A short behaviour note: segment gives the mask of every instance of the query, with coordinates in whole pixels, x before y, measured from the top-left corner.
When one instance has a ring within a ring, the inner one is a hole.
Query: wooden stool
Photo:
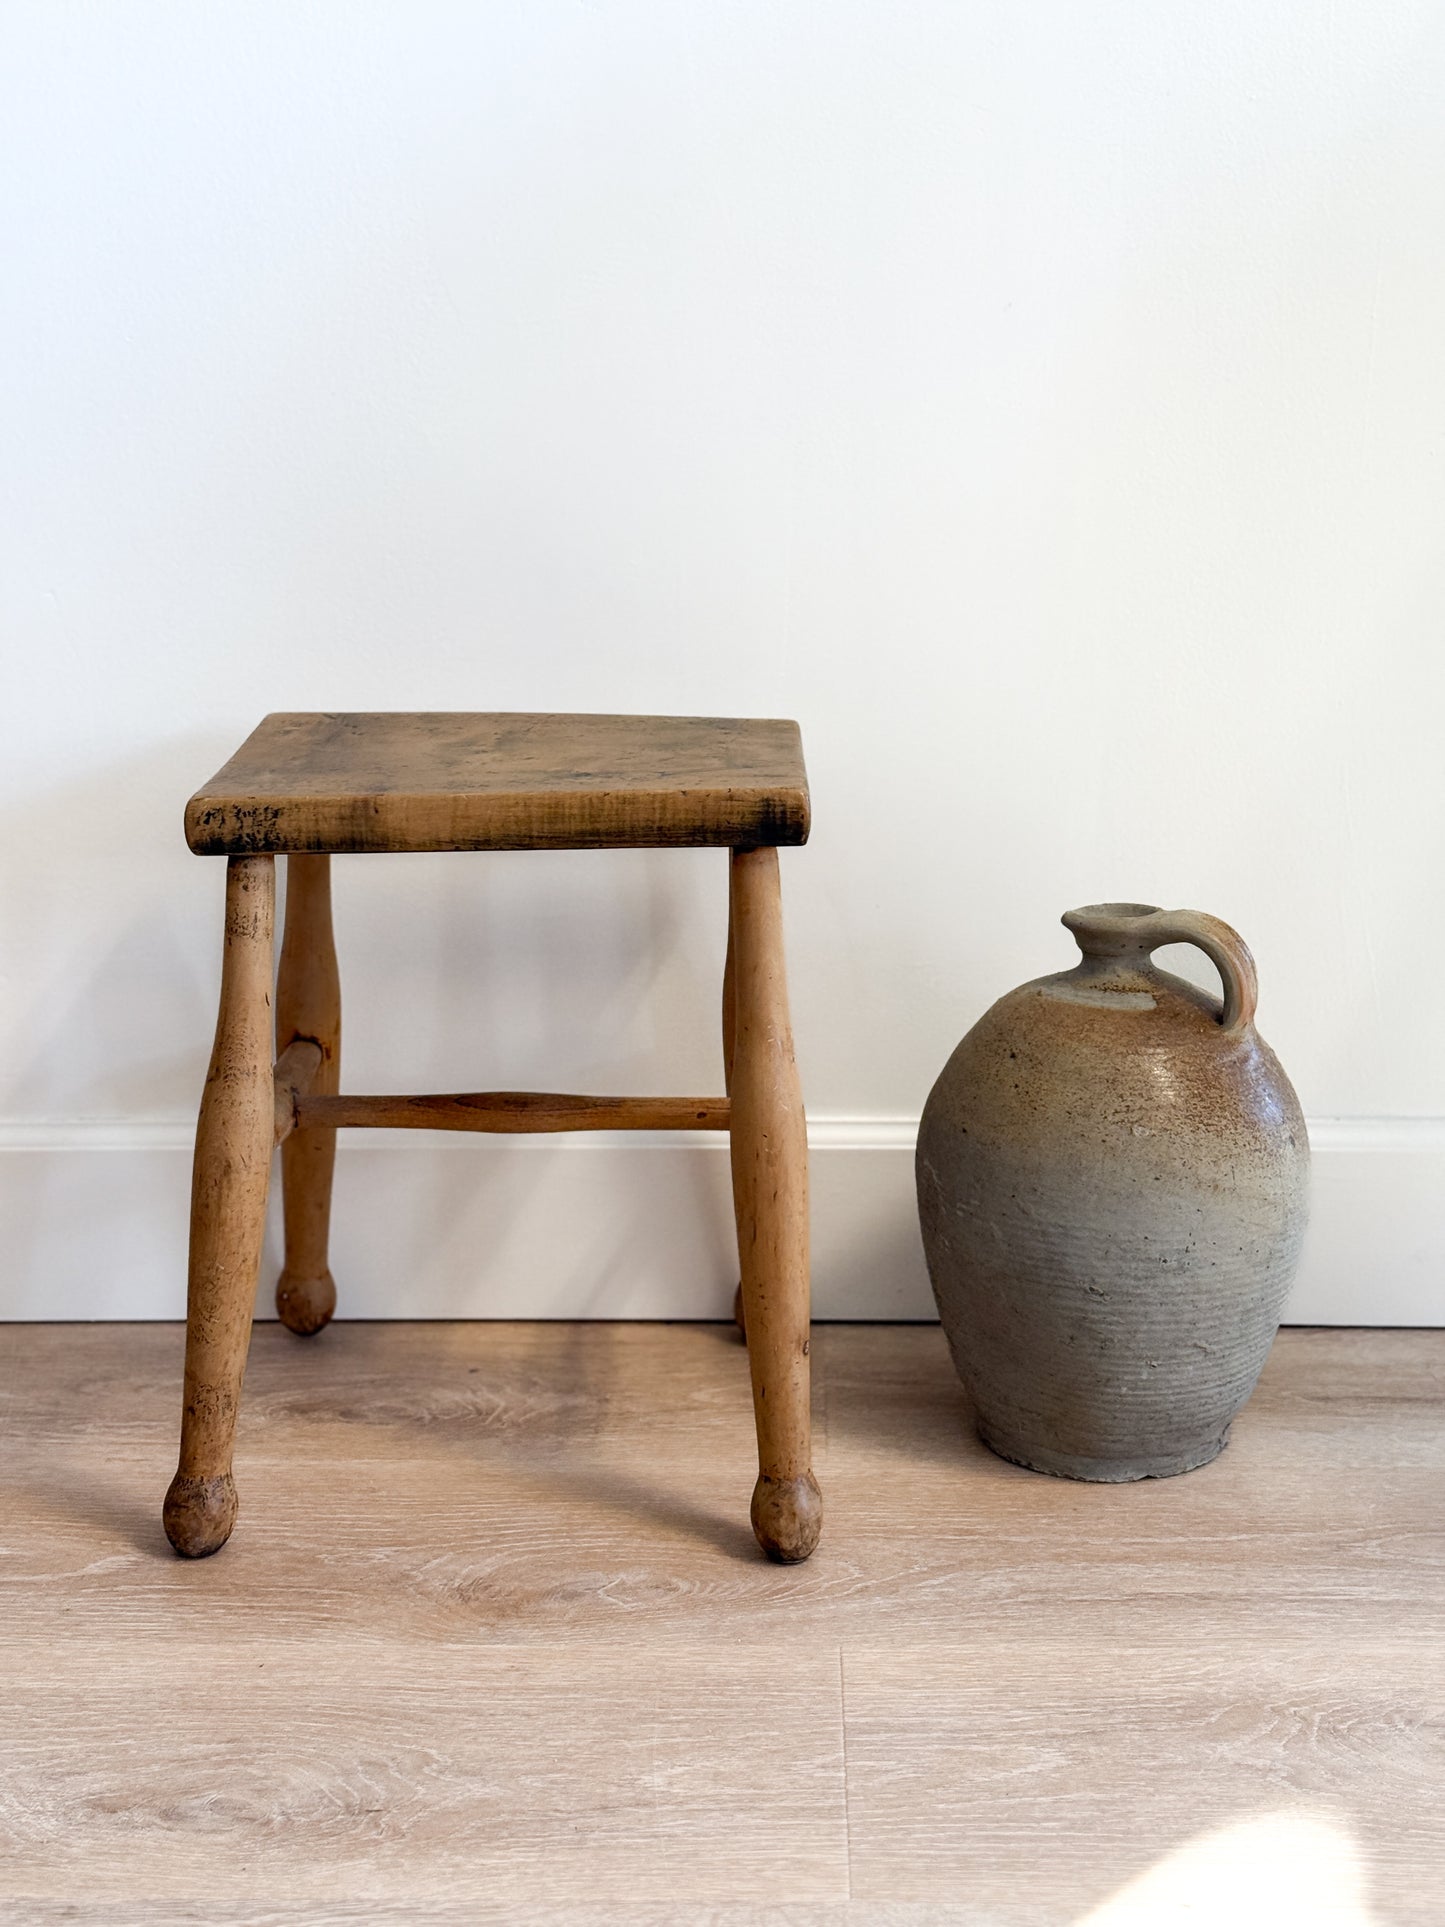
[[[217,1029],[197,1129],[193,1171],[184,1401],[178,1471],[164,1502],[165,1531],[179,1554],[202,1557],[223,1546],[236,1520],[233,1443],[259,1269],[272,1149],[282,1145],[285,1256],[276,1309],[291,1331],[312,1335],[331,1319],[336,1296],[327,1253],[336,1128],[367,1125],[524,1132],[606,1129],[729,1130],[745,1324],[760,1458],[751,1522],[763,1551],[785,1563],[805,1559],[818,1541],[822,1507],[810,1460],[807,1163],[805,1116],[794,1061],[785,980],[777,847],[806,841],[810,808],[798,728],[792,721],[540,714],[383,713],[270,715],[186,808],[186,837],[194,852],[228,858],[224,954]],[[331,853],[681,846],[730,848],[729,930],[721,1006],[726,1097],[616,1098],[517,1092],[422,1096],[348,1096],[339,1093],[340,995],[331,919],[329,860]],[[274,857],[287,856],[288,886],[272,1046]]]

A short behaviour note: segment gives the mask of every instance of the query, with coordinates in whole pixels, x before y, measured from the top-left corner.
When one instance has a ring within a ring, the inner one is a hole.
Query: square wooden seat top
[[[214,855],[628,847],[797,845],[808,839],[809,797],[798,725],[787,720],[575,714],[384,712],[376,713],[278,713],[267,716],[226,765],[190,799],[186,812],[186,838],[193,852]]]

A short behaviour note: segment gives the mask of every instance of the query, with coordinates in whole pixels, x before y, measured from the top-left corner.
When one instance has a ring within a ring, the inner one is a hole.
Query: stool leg
[[[721,1019],[725,1094],[731,1097],[735,1044],[735,968],[732,893],[730,885],[729,892],[727,942],[723,982]],[[736,1288],[733,1305],[733,1318],[739,1337],[746,1341],[746,1331],[742,1287],[740,1282]]]
[[[323,1058],[309,1089],[317,1095],[333,1095],[339,1088],[341,1012],[339,979],[332,926],[330,860],[327,855],[292,855],[287,857],[287,899],[277,987],[276,1056],[298,1038],[316,1042]],[[297,1335],[315,1335],[327,1324],[336,1308],[336,1287],[327,1261],[336,1137],[335,1129],[312,1127],[293,1131],[281,1146],[284,1229],[284,1266],[276,1288],[276,1308],[281,1321]]]
[[[777,851],[766,847],[734,851],[731,868],[735,1040],[732,1076],[731,1155],[747,1334],[759,1450],[759,1476],[752,1500],[752,1523],[759,1543],[770,1557],[788,1563],[805,1559],[818,1543],[823,1502],[811,1469],[809,1386],[809,1283],[806,1122],[794,1058],[787,1003]]]
[[[193,1169],[184,1400],[178,1470],[165,1498],[165,1531],[177,1553],[197,1558],[217,1551],[232,1531],[237,1503],[232,1471],[233,1439],[248,1346],[263,1234],[274,1132],[271,1021],[275,859],[268,855],[228,859],[224,956],[218,1022],[197,1128]]]

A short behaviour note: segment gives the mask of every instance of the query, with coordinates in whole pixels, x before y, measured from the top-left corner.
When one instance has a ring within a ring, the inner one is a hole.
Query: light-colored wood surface
[[[199,1114],[193,1162],[188,1290],[188,1319],[179,1461],[164,1500],[165,1528],[175,1549],[192,1557],[206,1555],[225,1542],[234,1522],[236,1503],[231,1461],[264,1229],[275,1121],[272,994],[275,864],[269,855],[228,859],[221,991],[216,1032]]]
[[[734,852],[731,864],[729,957],[725,975],[725,999],[734,1007],[728,1080],[732,1105],[730,1152],[741,1275],[740,1286],[759,1446],[759,1475],[750,1508],[754,1532],[770,1557],[789,1563],[809,1557],[819,1540],[823,1501],[810,1459],[810,1284],[806,1122],[790,1027],[777,851],[763,848]]]
[[[936,1328],[820,1327],[813,1332],[815,1462],[829,1498],[828,1532],[806,1565],[760,1562],[741,1511],[755,1469],[744,1351],[727,1326],[341,1324],[306,1345],[271,1324],[256,1329],[236,1449],[246,1527],[218,1560],[174,1560],[153,1511],[171,1453],[179,1327],[8,1327],[0,1339],[0,1918],[8,1922],[545,1923],[925,1927],[1117,1927],[1439,1923],[1445,1894],[1445,1332],[1285,1332],[1224,1456],[1184,1478],[1127,1487],[1083,1487],[1004,1465],[978,1444]]]
[[[796,845],[808,839],[809,797],[798,725],[783,719],[440,712],[280,713],[268,716],[220,771],[191,798],[185,814],[187,841],[200,854],[693,846]]]
[[[336,1134],[323,1123],[303,1123],[299,1112],[302,1096],[332,1097],[339,1089],[341,1038],[341,993],[332,922],[330,858],[324,855],[287,857],[285,925],[277,981],[276,1032],[278,1101],[281,1087],[280,1066],[290,1052],[310,1048],[319,1053],[319,1062],[294,1092],[292,1103],[294,1126],[281,1145],[285,1263],[276,1287],[276,1310],[287,1327],[301,1335],[315,1335],[333,1316],[337,1296],[328,1256]]]
[[[728,1130],[731,1112],[728,1100],[708,1097],[627,1097],[535,1092],[489,1092],[464,1094],[301,1096],[296,1107],[300,1126],[350,1127],[419,1128],[511,1134],[529,1134],[599,1130]]]
[[[295,1037],[280,1053],[275,1063],[273,1079],[274,1105],[274,1142],[279,1145],[287,1140],[298,1127],[297,1111],[300,1098],[310,1087],[323,1064],[324,1054],[320,1045],[307,1038]]]

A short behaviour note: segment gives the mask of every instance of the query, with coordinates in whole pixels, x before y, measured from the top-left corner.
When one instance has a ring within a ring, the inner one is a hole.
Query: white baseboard
[[[665,1134],[612,1134],[500,1139],[465,1135],[370,1132],[343,1135],[338,1161],[333,1256],[343,1315],[366,1317],[718,1318],[728,1315],[735,1278],[725,1139]],[[191,1121],[92,1121],[0,1124],[0,1203],[4,1221],[0,1319],[170,1319],[183,1316]],[[1287,1318],[1297,1324],[1445,1325],[1445,1119],[1333,1119],[1310,1123],[1315,1154],[1313,1222]],[[815,1312],[820,1319],[930,1319],[934,1314],[917,1232],[911,1168],[916,1119],[822,1118],[811,1120]],[[258,1305],[266,1315],[280,1254],[275,1196]]]

